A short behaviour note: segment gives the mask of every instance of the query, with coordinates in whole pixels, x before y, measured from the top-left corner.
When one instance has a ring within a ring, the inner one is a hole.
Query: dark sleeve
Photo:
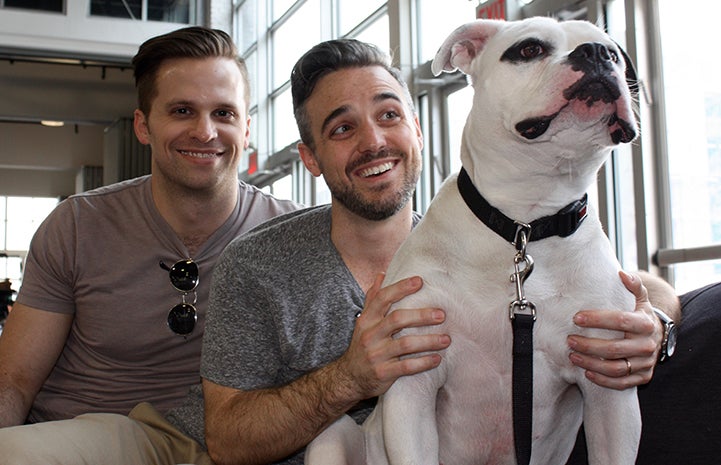
[[[637,465],[707,465],[721,462],[721,345],[721,283],[716,283],[690,292],[681,296],[682,318],[679,330],[676,352],[667,362],[657,365],[652,381],[638,389],[643,425]],[[581,433],[568,465],[587,465],[585,443]]]

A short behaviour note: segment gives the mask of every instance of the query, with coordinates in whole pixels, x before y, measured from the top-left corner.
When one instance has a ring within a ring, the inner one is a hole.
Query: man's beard
[[[401,188],[389,196],[385,196],[383,201],[369,200],[356,192],[352,186],[343,185],[339,183],[332,185],[328,182],[328,186],[332,196],[349,210],[359,216],[368,220],[377,221],[384,220],[392,216],[406,206],[408,202],[412,197],[419,177],[419,169],[416,168],[415,164],[411,163],[404,175],[404,179]],[[380,158],[386,156],[386,152],[372,158]],[[388,188],[382,185],[376,190],[381,191]],[[357,165],[371,161],[366,159],[358,162]],[[407,159],[408,155],[404,154],[403,159]]]

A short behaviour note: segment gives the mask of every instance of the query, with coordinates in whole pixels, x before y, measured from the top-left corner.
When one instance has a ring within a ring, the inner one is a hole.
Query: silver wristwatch
[[[663,337],[658,361],[663,362],[672,356],[675,352],[677,340],[677,327],[673,320],[662,311],[655,307],[652,307],[653,311],[661,321],[664,327]]]

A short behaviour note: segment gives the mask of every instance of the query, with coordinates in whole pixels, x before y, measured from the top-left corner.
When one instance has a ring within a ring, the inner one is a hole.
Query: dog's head
[[[459,69],[470,77],[475,91],[473,110],[468,120],[464,143],[470,151],[473,145],[496,144],[509,150],[536,150],[549,159],[535,161],[547,165],[557,163],[559,158],[568,159],[594,151],[603,153],[611,146],[632,141],[636,136],[636,120],[632,107],[632,91],[635,87],[635,75],[624,51],[606,34],[587,21],[560,21],[539,17],[513,22],[478,20],[459,27],[445,40],[432,63],[433,74]],[[540,148],[552,144],[554,153]]]

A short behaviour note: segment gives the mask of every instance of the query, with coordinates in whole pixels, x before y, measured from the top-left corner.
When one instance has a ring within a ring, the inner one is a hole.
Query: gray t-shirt
[[[69,197],[56,208],[40,227],[32,240],[18,302],[45,311],[73,314],[75,318],[62,354],[36,397],[30,413],[30,421],[64,420],[87,412],[106,412],[126,414],[140,401],[151,402],[161,413],[180,405],[191,386],[199,383],[200,352],[212,270],[221,252],[232,239],[274,216],[300,208],[291,202],[278,200],[251,186],[241,183],[236,208],[226,222],[216,230],[192,258],[181,240],[156,209],[152,198],[150,176],[145,176]],[[161,260],[169,266],[183,258],[191,258],[198,264],[200,276],[196,304],[198,320],[195,330],[186,338],[173,334],[166,325],[169,309],[181,302],[181,293],[172,287],[168,272],[158,265]]]
[[[261,226],[246,236],[232,242],[219,259],[214,276],[201,365],[201,376],[218,384],[244,390],[283,385],[339,357],[346,350],[352,335],[356,313],[362,309],[365,296],[330,240],[330,206],[323,206],[300,211],[279,217]],[[302,453],[281,463],[302,464]]]
[[[285,385],[305,374],[338,358],[345,352],[351,339],[355,323],[355,315],[363,308],[365,294],[349,271],[331,240],[331,209],[326,205],[284,215],[265,223],[248,234],[233,241],[221,256],[215,269],[201,363],[201,376],[215,383],[239,389],[248,390]],[[352,411],[353,418],[359,423],[371,412],[369,407]],[[279,463],[286,464],[303,464],[303,451]],[[244,447],[240,437],[238,447]]]

